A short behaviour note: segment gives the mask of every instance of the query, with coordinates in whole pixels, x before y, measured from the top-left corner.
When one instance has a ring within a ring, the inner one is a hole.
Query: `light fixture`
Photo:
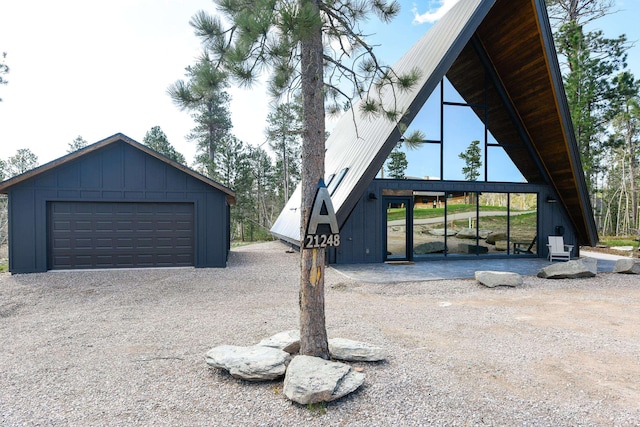
[[[368,200],[377,200],[377,197],[375,193],[374,192],[370,192],[368,196]]]
[[[558,201],[555,198],[550,195],[548,196],[547,197],[546,202],[549,203],[555,203]]]

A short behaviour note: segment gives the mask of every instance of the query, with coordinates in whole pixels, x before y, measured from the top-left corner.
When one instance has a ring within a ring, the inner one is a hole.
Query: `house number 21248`
[[[332,234],[328,235],[322,234],[320,235],[306,235],[305,239],[305,243],[304,247],[307,249],[314,248],[323,248],[331,246],[340,246],[340,234]]]

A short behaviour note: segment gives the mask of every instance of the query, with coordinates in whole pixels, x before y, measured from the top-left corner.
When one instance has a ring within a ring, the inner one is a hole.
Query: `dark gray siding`
[[[47,270],[47,203],[54,201],[78,201],[189,202],[194,204],[195,236],[195,254],[194,263],[196,267],[225,267],[228,250],[228,206],[224,193],[154,157],[124,142],[118,141],[21,182],[9,189],[10,271],[14,273],[39,272]]]
[[[561,203],[547,203],[548,197],[558,200],[551,187],[546,185],[509,183],[462,182],[454,181],[384,180],[376,179],[372,182],[359,200],[341,229],[341,244],[337,249],[329,251],[330,261],[339,264],[366,263],[375,263],[384,262],[384,247],[385,223],[382,190],[446,191],[532,193],[538,193],[538,257],[547,257],[547,236],[555,234],[557,225],[564,228],[564,239],[567,244],[576,244],[576,234],[567,215]],[[374,193],[377,199],[372,200],[368,197],[370,193]]]

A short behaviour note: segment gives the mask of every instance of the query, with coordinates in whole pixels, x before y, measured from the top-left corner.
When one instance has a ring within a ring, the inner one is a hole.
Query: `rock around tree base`
[[[316,357],[299,355],[292,360],[288,367],[284,382],[284,393],[287,398],[300,404],[311,404],[321,402],[329,402],[340,398],[356,390],[364,383],[365,375],[355,371],[349,366],[343,363],[329,361]]]

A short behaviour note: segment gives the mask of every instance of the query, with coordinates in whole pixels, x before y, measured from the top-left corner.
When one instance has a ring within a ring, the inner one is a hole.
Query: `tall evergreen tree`
[[[143,139],[143,144],[170,159],[182,164],[186,164],[185,157],[175,149],[168,139],[166,135],[159,126],[154,126],[148,131],[146,133]]]
[[[615,3],[615,0],[546,0],[551,21],[560,26],[569,22],[575,22],[581,24],[585,24],[609,14]]]
[[[251,166],[249,160],[249,151],[247,145],[239,139],[231,135],[221,139],[218,145],[215,159],[216,163],[216,174],[213,178],[226,186],[233,189],[236,193],[236,206],[232,209],[231,214],[232,228],[234,232],[233,237],[242,241],[246,240],[244,227],[251,213],[255,208],[252,203],[253,195],[251,194],[252,180]]]
[[[197,158],[206,175],[212,178],[215,176],[216,154],[218,146],[224,138],[229,137],[232,126],[228,105],[231,99],[225,90],[228,86],[226,74],[219,69],[211,60],[206,53],[199,58],[195,65],[186,68],[188,81],[179,80],[170,86],[167,91],[175,104],[182,110],[192,111],[192,118],[196,121],[196,126],[187,138],[196,142],[200,154]]]
[[[387,172],[389,177],[396,179],[401,179],[405,178],[406,172],[408,165],[406,154],[401,150],[401,147],[399,143],[392,151],[389,156],[389,160],[386,165]]]
[[[617,96],[612,88],[611,81],[617,72],[626,66],[626,37],[623,35],[615,39],[606,39],[601,31],[585,32],[582,26],[573,20],[562,26],[556,34],[556,39],[559,51],[566,59],[566,67],[564,75],[566,92],[588,188],[592,193],[595,187],[595,178],[600,169],[602,150],[602,136],[606,130],[612,100]]]
[[[15,155],[8,158],[5,164],[5,172],[7,179],[26,172],[38,166],[39,164],[37,155],[27,148],[18,149]]]
[[[252,204],[253,208],[251,212],[252,216],[249,218],[250,236],[250,240],[259,239],[263,240],[269,238],[269,231],[277,214],[281,210],[285,202],[276,196],[282,185],[277,176],[277,168],[274,169],[272,161],[266,151],[261,148],[251,148],[249,155],[250,168],[252,175],[252,187],[249,191],[253,199]]]
[[[284,103],[278,104],[274,110],[267,115],[267,127],[266,132],[270,147],[278,157],[276,164],[276,172],[282,184],[282,196],[284,203],[290,198],[290,190],[299,182],[300,176],[300,139],[302,131],[302,127],[300,119],[300,105],[295,102],[291,103]]]
[[[379,92],[390,86],[407,87],[415,83],[417,76],[415,72],[401,77],[378,61],[361,28],[361,23],[374,14],[386,22],[399,12],[398,2],[347,0],[339,2],[324,0],[259,0],[248,2],[241,0],[215,0],[221,16],[231,26],[225,29],[220,16],[213,16],[201,11],[192,18],[191,23],[213,57],[241,83],[249,84],[266,71],[271,71],[269,90],[276,97],[295,86],[300,89],[302,97],[302,194],[300,231],[305,230],[319,181],[324,177],[325,107],[325,95],[329,101],[329,111],[341,111],[345,103],[350,106],[353,97],[362,97],[361,109],[365,112],[384,115],[395,122],[401,119],[403,112],[396,109],[394,105],[381,105]],[[324,249],[303,249],[301,253],[300,315],[301,335],[301,354],[329,358],[324,313]],[[351,83],[351,90],[345,86],[346,81]]]
[[[556,28],[554,35],[558,51],[564,58],[563,75],[567,96],[588,188],[592,195],[595,195],[597,176],[600,171],[603,157],[603,143],[607,138],[607,124],[611,114],[609,104],[616,96],[611,87],[611,81],[618,72],[625,67],[626,51],[629,46],[624,35],[613,39],[605,38],[601,31],[586,31],[584,26],[612,12],[615,5],[615,0],[546,0],[550,17]]]
[[[68,144],[67,153],[71,153],[81,149],[87,146],[89,144],[88,143],[83,137],[79,135],[73,141]]]
[[[462,170],[463,175],[466,181],[476,181],[480,176],[480,169],[482,165],[482,160],[479,140],[473,140],[464,152],[460,153],[458,157],[466,162]]]
[[[626,164],[628,170],[627,179],[621,181],[620,185],[629,187],[630,203],[628,227],[636,230],[640,228],[638,205],[639,201],[637,183],[639,179],[638,172],[638,163],[640,155],[640,82],[636,80],[630,72],[622,72],[614,80],[614,91],[617,95],[613,103],[615,114],[612,120],[614,134],[611,139],[613,149],[623,153],[621,157]]]

